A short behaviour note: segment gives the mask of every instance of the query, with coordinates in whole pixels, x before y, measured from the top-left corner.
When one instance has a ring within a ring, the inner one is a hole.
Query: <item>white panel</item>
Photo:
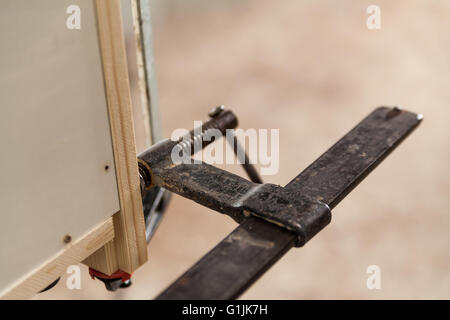
[[[63,239],[67,233],[75,240],[119,210],[119,205],[109,124],[95,14],[94,0],[0,0],[0,218],[0,286],[0,291],[50,258],[65,247]],[[81,30],[69,30],[66,26],[66,8],[73,3],[81,7]]]

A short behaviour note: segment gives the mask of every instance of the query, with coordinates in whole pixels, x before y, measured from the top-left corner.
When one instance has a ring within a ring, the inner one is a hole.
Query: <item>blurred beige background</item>
[[[436,299],[450,298],[450,222],[449,179],[450,137],[447,123],[450,115],[450,1],[408,0],[383,1],[285,0],[280,1],[258,0],[209,1],[153,0],[153,7],[156,61],[163,128],[167,137],[175,128],[192,128],[194,120],[204,119],[211,106],[226,104],[238,114],[241,128],[280,128],[280,169],[278,175],[265,177],[265,181],[284,185],[378,105],[397,105],[424,115],[425,120],[419,128],[351,194],[334,210],[332,223],[303,248],[292,250],[242,296],[246,299],[382,299]],[[133,287],[114,293],[107,293],[100,282],[89,280],[86,267],[82,266],[83,280],[81,290],[68,291],[64,286],[65,277],[55,289],[36,298],[39,299],[148,299],[153,298],[237,226],[233,220],[174,195],[165,219],[149,247],[149,262],[135,273]],[[366,8],[373,3],[381,7],[382,30],[368,30]],[[366,268],[373,264],[381,266],[382,290],[368,290]],[[228,170],[243,174],[240,168],[231,165]]]

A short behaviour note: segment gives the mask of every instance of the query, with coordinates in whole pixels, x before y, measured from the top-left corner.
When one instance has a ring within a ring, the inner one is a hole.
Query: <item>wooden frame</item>
[[[115,239],[83,262],[104,274],[111,274],[119,269],[126,272],[131,273],[147,261],[147,246],[145,236],[145,228],[139,182],[131,104],[131,99],[121,13],[119,0],[96,0],[99,34],[103,61],[103,65],[111,128],[121,211],[114,215]]]

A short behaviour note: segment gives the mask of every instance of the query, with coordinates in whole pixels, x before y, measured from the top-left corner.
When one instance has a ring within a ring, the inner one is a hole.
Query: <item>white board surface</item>
[[[0,0],[0,231],[0,271],[3,275],[0,279],[0,292],[54,256],[68,245],[63,242],[65,235],[70,234],[73,242],[119,210],[119,204],[100,50],[96,22],[94,0]],[[65,10],[71,5],[78,5],[81,9],[81,30],[70,30],[65,26],[68,15]]]

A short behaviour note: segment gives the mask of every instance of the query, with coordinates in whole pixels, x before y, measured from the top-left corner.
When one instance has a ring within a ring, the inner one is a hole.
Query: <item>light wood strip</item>
[[[96,0],[99,35],[102,53],[104,74],[110,121],[117,179],[121,211],[114,215],[115,240],[114,238],[115,258],[111,247],[100,250],[92,257],[87,260],[88,264],[95,269],[107,274],[114,272],[111,268],[116,266],[123,271],[131,273],[147,261],[147,248],[145,236],[145,228],[139,182],[135,140],[132,116],[131,99],[120,4],[120,0]]]
[[[109,275],[115,272],[119,269],[116,255],[114,241],[111,241],[106,244],[96,252],[83,261],[83,263],[105,274]]]

